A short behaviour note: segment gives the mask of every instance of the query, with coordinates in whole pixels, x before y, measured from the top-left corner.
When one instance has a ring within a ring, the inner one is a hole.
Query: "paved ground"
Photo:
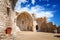
[[[21,33],[17,33],[17,35],[15,39],[18,40],[60,40],[60,37],[53,37],[58,34],[49,33],[39,32],[19,32]],[[59,35],[60,35],[60,34],[59,33]]]

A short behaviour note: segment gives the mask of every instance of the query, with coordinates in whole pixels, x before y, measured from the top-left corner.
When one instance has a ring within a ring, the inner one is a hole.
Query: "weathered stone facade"
[[[42,30],[46,28],[47,19],[45,17],[43,18],[38,18],[36,19],[38,27],[38,30],[36,31],[44,31]]]
[[[16,26],[15,25],[14,18],[15,20],[15,13],[12,9],[12,6],[10,0],[0,0],[0,30],[1,28],[0,32],[2,29],[4,32],[7,27],[12,27],[13,31],[12,29],[13,33],[15,30],[14,30]]]
[[[16,15],[16,12],[15,13],[13,9],[14,9],[14,6],[15,6],[15,1],[14,0],[0,0],[1,2],[0,2],[0,15],[2,16],[0,17],[0,26],[2,28],[3,27],[3,28],[5,30],[7,27],[12,27],[12,33],[14,33],[18,31],[19,28],[21,31],[34,31],[36,29],[34,28],[35,25],[34,23],[36,22],[34,21],[34,17],[32,17],[33,16],[26,12],[20,13],[19,15]],[[4,7],[2,8],[2,7]],[[19,26],[17,27],[17,26]],[[20,27],[18,28],[18,27]]]
[[[54,26],[52,22],[48,22],[50,23],[47,23],[48,27],[48,32],[50,32],[54,33],[56,29],[57,26],[55,24]]]
[[[58,27],[57,28],[57,33],[60,33],[60,26]]]
[[[0,0],[0,26],[1,28],[5,28],[7,23],[7,9],[6,0]]]
[[[30,30],[31,32],[33,24],[33,20],[30,14],[26,12],[22,12],[19,16],[18,14],[17,21],[17,25],[20,29],[21,31],[25,31]]]

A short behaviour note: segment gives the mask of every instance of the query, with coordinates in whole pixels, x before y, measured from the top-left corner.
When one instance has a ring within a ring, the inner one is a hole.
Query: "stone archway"
[[[26,12],[22,12],[22,14],[21,12],[19,16],[18,14],[17,21],[17,25],[20,29],[22,31],[32,31],[33,24],[33,20],[30,14]]]

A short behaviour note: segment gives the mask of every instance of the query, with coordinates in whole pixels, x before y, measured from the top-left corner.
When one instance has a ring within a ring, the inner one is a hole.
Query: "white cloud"
[[[22,11],[26,11],[32,13],[36,13],[41,11],[45,9],[41,6],[37,5],[33,7],[32,6],[30,10],[28,7],[28,4],[27,6],[23,8],[19,7],[17,9],[17,6],[15,11],[22,12]]]
[[[53,17],[53,15],[51,11],[48,11],[44,12],[46,11],[42,11],[38,13],[37,12],[37,17],[45,17],[49,18]]]
[[[37,5],[33,7],[31,7],[31,9],[34,13],[35,12],[44,10],[45,9],[41,6]]]
[[[24,0],[18,0],[19,2],[23,2],[23,3],[28,1]]]
[[[15,7],[15,11],[19,11],[21,8],[21,3],[29,2],[26,0],[18,0]]]
[[[36,3],[35,2],[35,0],[32,0],[32,4]]]
[[[45,11],[45,8],[41,6],[37,5],[30,8],[32,9],[27,8],[31,5],[30,4],[23,8],[21,8],[21,4],[22,2],[26,2],[26,0],[24,0],[20,2],[18,1],[15,8],[15,11],[19,12],[26,11],[30,13],[35,13],[36,14],[36,18],[41,17],[47,17],[49,22],[51,19],[54,15],[53,16],[53,11]]]

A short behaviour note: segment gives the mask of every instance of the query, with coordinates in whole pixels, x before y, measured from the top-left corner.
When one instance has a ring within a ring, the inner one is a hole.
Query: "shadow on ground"
[[[54,37],[60,38],[60,35],[54,35]]]

